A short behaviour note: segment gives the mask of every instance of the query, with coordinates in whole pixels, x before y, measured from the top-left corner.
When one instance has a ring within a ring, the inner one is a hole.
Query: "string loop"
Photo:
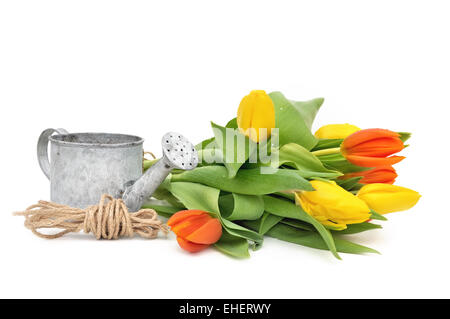
[[[74,208],[52,202],[40,201],[36,204],[29,207],[24,211],[14,213],[15,216],[25,216],[25,226],[31,230],[34,234],[40,237],[50,239],[58,238],[68,233],[83,231],[86,233],[93,233],[96,239],[116,239],[120,237],[131,237],[135,234],[148,239],[156,238],[160,230],[166,235],[169,230],[168,226],[158,219],[158,214],[152,209],[142,209],[135,213],[129,213],[122,199],[116,199],[109,195],[103,194],[98,205],[89,206],[85,209]],[[46,234],[38,231],[45,228],[52,228],[61,229],[61,231],[55,234]]]

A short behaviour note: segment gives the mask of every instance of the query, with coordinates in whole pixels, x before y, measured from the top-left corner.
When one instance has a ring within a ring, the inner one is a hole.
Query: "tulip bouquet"
[[[176,235],[179,246],[191,252],[197,252],[212,245],[222,252],[235,257],[249,257],[249,248],[256,250],[262,247],[265,236],[313,248],[329,250],[336,258],[340,258],[338,253],[377,253],[374,249],[350,241],[346,235],[382,228],[375,221],[386,221],[384,214],[408,209],[415,205],[421,196],[411,189],[393,185],[397,176],[393,165],[401,161],[404,157],[393,155],[403,149],[410,134],[382,129],[363,129],[347,124],[326,125],[313,134],[311,130],[313,121],[323,102],[322,98],[302,102],[290,100],[279,92],[253,91],[240,102],[236,117],[223,126],[211,122],[214,136],[196,145],[201,160],[198,167],[190,171],[174,171],[164,182],[144,207],[154,209],[160,214],[169,218],[168,224]],[[143,165],[148,168],[155,162],[146,160]]]

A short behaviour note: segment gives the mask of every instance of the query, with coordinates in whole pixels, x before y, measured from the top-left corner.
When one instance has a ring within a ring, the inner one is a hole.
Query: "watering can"
[[[162,141],[163,156],[143,174],[143,139],[137,136],[121,134],[101,133],[70,133],[63,129],[49,129],[43,130],[39,138],[37,146],[37,152],[39,164],[43,172],[50,181],[51,201],[77,208],[83,208],[97,204],[103,194],[109,194],[117,198],[122,198],[130,212],[134,212],[140,209],[142,205],[153,193],[173,169],[192,170],[198,165],[198,155],[193,144],[179,133],[169,132],[163,136]],[[50,142],[50,158],[47,154]]]

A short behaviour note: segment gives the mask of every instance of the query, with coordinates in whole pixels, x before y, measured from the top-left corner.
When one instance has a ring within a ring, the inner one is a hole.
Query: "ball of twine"
[[[24,211],[14,213],[15,216],[25,216],[25,226],[31,230],[34,234],[40,237],[50,239],[58,238],[68,233],[83,231],[86,233],[93,233],[96,239],[116,239],[120,237],[131,237],[135,234],[148,239],[156,238],[160,230],[166,235],[169,230],[168,226],[158,219],[158,214],[152,209],[142,209],[134,213],[129,213],[127,207],[121,199],[116,199],[109,195],[105,194],[101,197],[99,204],[91,206],[85,209],[75,208],[47,201],[40,201],[36,204],[29,207]],[[39,231],[39,229],[51,228],[62,229],[61,231],[55,234],[46,234]]]

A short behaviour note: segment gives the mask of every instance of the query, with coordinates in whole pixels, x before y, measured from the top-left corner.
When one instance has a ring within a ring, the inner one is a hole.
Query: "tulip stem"
[[[332,148],[326,149],[315,151],[312,152],[313,155],[318,156],[327,155],[336,154],[340,153],[341,150],[340,147],[335,147],[337,148]]]

